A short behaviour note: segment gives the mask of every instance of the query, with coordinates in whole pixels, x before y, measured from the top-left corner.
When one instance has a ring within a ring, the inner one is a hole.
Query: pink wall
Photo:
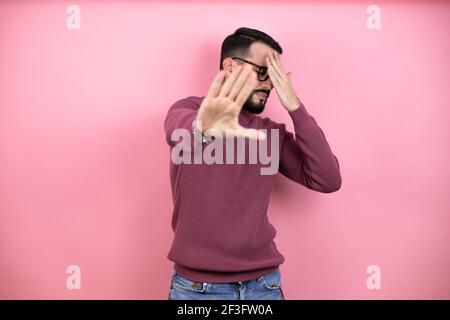
[[[450,104],[450,40],[450,6],[449,2],[365,1],[344,2],[248,1],[219,2],[193,1],[168,3],[161,1],[77,1],[0,1],[0,298],[115,299],[166,299],[173,265],[166,258],[172,239],[170,221],[172,206],[168,176],[169,150],[164,140],[163,123],[167,109],[175,100],[190,95],[203,95],[217,70],[221,40],[240,26],[249,26],[268,32],[284,46],[283,63],[291,72],[301,99],[320,125],[340,163],[343,182],[341,190],[332,194],[316,193],[279,176],[268,213],[278,232],[276,242],[287,261],[282,266],[284,292],[288,299],[450,298],[450,197]],[[66,267],[75,264],[81,267],[81,290],[66,289]],[[289,117],[273,95],[265,114],[292,127]],[[371,3],[381,7],[381,30],[368,30],[366,9]],[[76,3],[81,9],[81,30],[68,30],[66,7]],[[377,264],[381,269],[381,289],[368,290],[366,267]]]

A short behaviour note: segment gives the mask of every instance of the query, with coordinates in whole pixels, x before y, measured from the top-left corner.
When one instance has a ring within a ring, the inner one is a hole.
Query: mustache
[[[258,89],[253,91],[255,93],[261,92],[264,93],[266,93],[268,97],[270,94],[270,90],[266,89]]]

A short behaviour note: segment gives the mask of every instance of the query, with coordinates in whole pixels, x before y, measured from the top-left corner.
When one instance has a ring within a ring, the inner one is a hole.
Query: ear
[[[228,74],[230,74],[232,72],[233,64],[233,60],[229,57],[228,57],[224,59],[222,63],[223,70]]]

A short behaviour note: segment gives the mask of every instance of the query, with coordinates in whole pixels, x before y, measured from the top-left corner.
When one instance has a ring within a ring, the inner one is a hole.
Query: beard
[[[249,97],[244,104],[242,108],[243,109],[251,113],[255,114],[259,114],[263,112],[266,103],[270,93],[270,92],[271,91],[262,89],[263,90],[255,90]],[[260,98],[257,94],[258,92],[262,92],[267,93],[267,97],[265,98]]]

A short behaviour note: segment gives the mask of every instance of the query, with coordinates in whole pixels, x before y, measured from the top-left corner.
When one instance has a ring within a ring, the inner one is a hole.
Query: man
[[[261,163],[228,164],[224,162],[209,163],[176,162],[172,154],[170,175],[174,207],[172,219],[174,238],[168,257],[174,264],[174,271],[170,288],[169,299],[220,299],[224,300],[245,299],[284,299],[279,267],[284,261],[273,240],[277,231],[268,221],[267,210],[271,191],[276,175],[261,175]],[[220,71],[212,82],[206,97],[189,97],[178,101],[169,108],[165,121],[166,139],[172,151],[179,146],[179,139],[175,138],[179,129],[189,133],[184,144],[193,147],[192,151],[183,149],[181,153],[190,156],[197,150],[206,152],[209,145],[221,140],[218,134],[222,133],[227,137],[246,139],[245,151],[250,150],[250,141],[273,143],[270,151],[279,158],[278,172],[309,189],[324,193],[331,193],[341,188],[341,178],[338,160],[333,154],[323,132],[298,97],[292,83],[290,73],[286,73],[280,59],[283,50],[278,43],[268,35],[255,29],[240,28],[224,40],[221,50]],[[289,114],[294,124],[295,134],[288,132],[283,124],[258,116],[263,110],[273,87],[277,94],[281,105]],[[227,145],[227,151],[236,149]]]

